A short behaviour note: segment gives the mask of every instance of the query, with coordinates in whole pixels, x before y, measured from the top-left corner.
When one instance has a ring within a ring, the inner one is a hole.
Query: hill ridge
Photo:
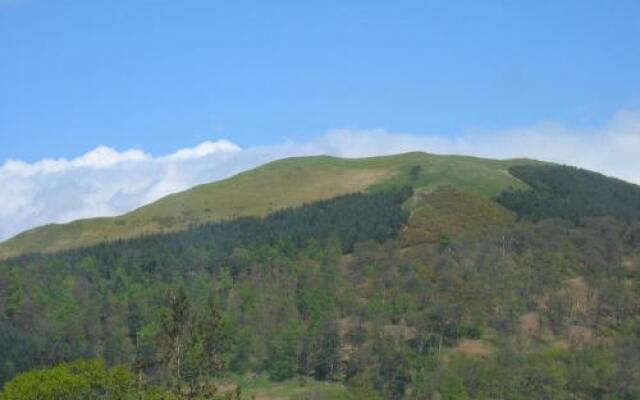
[[[0,243],[0,259],[30,252],[48,252],[85,246],[113,240],[126,239],[148,234],[178,231],[202,223],[243,216],[263,216],[280,209],[350,193],[374,190],[386,187],[408,184],[418,189],[427,189],[444,185],[477,192],[486,196],[495,196],[508,187],[521,188],[527,186],[508,172],[511,166],[539,162],[525,159],[497,160],[457,155],[438,155],[420,152],[408,152],[400,154],[361,158],[344,158],[326,155],[291,157],[272,161],[250,170],[241,172],[224,179],[195,186],[184,191],[171,194],[119,216],[81,219],[67,223],[49,224],[28,230]],[[420,166],[419,176],[411,177],[409,169],[413,166]]]

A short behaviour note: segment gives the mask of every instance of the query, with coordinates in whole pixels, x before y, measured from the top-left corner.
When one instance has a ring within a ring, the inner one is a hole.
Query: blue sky
[[[616,111],[640,108],[640,1],[632,1],[249,1],[0,0],[0,162],[10,158],[32,162],[47,157],[74,157],[103,144],[119,149],[140,148],[157,155],[223,137],[242,147],[280,142],[285,138],[304,141],[336,128],[364,129],[381,128],[389,131],[450,136],[467,132],[511,129],[554,120],[586,131],[602,126]]]

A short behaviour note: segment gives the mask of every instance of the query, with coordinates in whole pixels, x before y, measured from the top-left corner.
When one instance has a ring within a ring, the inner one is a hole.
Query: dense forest
[[[612,216],[623,218],[640,218],[640,188],[635,185],[590,171],[568,166],[550,165],[546,166],[532,165],[511,166],[509,172],[531,186],[534,190],[507,190],[500,195],[497,200],[508,208],[512,209],[522,216],[531,219],[537,220],[558,217],[576,219],[583,217]]]
[[[249,398],[236,383],[266,376],[271,382],[327,382],[344,388],[339,394],[310,393],[299,398],[392,399],[592,399],[626,400],[640,398],[640,193],[639,187],[574,168],[542,165],[512,168],[511,173],[529,185],[529,190],[508,190],[494,200],[447,187],[423,193],[405,187],[366,194],[353,194],[280,211],[264,218],[243,218],[199,226],[184,232],[144,237],[52,254],[29,254],[0,263],[0,383],[5,384],[0,399],[108,399]],[[416,168],[410,174],[429,174]]]

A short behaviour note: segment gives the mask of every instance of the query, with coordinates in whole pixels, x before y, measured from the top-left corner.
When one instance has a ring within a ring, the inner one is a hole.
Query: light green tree
[[[133,399],[136,391],[134,375],[125,367],[114,367],[110,369],[106,368],[102,360],[81,360],[70,363],[61,364],[56,367],[33,370],[19,375],[12,380],[6,383],[3,391],[0,395],[0,400],[12,400],[16,399],[27,400],[95,400],[101,399],[120,400]]]

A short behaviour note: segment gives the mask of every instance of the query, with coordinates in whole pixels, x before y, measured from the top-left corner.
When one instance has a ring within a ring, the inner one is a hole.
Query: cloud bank
[[[324,154],[345,157],[359,157],[390,154],[411,151],[422,151],[439,154],[461,154],[495,158],[526,157],[580,166],[640,184],[640,114],[628,111],[617,113],[603,128],[590,132],[579,131],[558,123],[543,123],[525,128],[495,132],[473,132],[453,137],[434,134],[393,133],[383,130],[336,130],[306,142],[287,141],[269,146],[252,147],[243,149],[227,140],[208,141],[191,148],[180,149],[168,155],[155,156],[139,149],[120,151],[102,146],[74,159],[46,159],[32,163],[9,159],[0,166],[0,240],[6,239],[24,230],[48,223],[60,223],[82,218],[119,215],[164,196],[199,184],[221,179],[269,161],[285,157]]]

